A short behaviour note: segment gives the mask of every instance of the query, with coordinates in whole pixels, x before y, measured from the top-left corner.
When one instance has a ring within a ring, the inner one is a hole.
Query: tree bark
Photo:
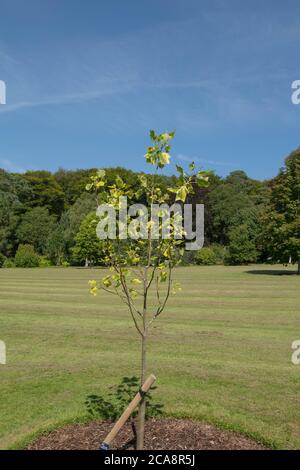
[[[142,450],[144,446],[144,438],[145,424],[146,404],[146,400],[144,396],[139,406],[137,422],[137,439],[136,446],[137,450]],[[147,340],[146,333],[145,330],[142,337],[141,354],[141,373],[140,386],[142,386],[145,380],[146,374],[146,346]]]

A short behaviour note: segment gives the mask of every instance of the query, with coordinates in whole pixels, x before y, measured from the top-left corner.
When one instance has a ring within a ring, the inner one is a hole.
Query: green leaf
[[[150,137],[152,140],[156,140],[156,136],[157,138],[155,131],[154,130],[150,130]]]
[[[163,151],[160,155],[160,163],[163,165],[169,164],[170,162],[170,155],[168,153],[164,152]]]
[[[129,291],[133,298],[136,298],[138,294],[138,293],[135,289],[131,288],[129,288]]]
[[[176,165],[176,169],[178,173],[182,176],[184,175],[184,171],[182,167],[180,165]]]
[[[116,186],[119,188],[123,188],[125,185],[123,179],[118,175],[117,174],[116,181]]]
[[[177,191],[176,196],[176,200],[181,200],[179,201],[185,202],[188,192],[186,186],[181,186]]]
[[[189,165],[189,169],[192,173],[195,169],[195,163],[193,160]]]
[[[199,186],[206,187],[209,185],[209,177],[210,173],[206,171],[199,171],[196,176],[197,183]]]
[[[150,165],[155,165],[156,161],[156,155],[151,153],[152,154],[147,153],[145,156],[147,163],[152,164]]]
[[[177,193],[177,188],[175,187],[170,187],[168,188],[167,188],[169,192],[176,193]]]
[[[104,169],[98,169],[97,172],[97,176],[100,178],[104,178],[106,173]]]
[[[170,246],[168,246],[163,253],[163,256],[166,258],[170,258],[171,254]]]
[[[163,133],[165,134],[161,134],[161,138],[165,141],[169,141],[171,138],[170,134],[168,133]]]
[[[147,178],[144,174],[140,174],[142,175],[139,175],[139,179],[142,187],[147,188],[148,183]]]
[[[107,276],[103,278],[102,281],[103,285],[108,288],[109,287],[110,287],[112,283],[111,278],[110,276]]]

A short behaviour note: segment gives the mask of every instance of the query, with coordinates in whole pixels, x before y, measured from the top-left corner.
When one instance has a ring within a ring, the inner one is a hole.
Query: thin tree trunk
[[[141,377],[140,386],[141,388],[145,380],[146,374],[146,354],[148,326],[147,325],[147,298],[149,285],[148,284],[148,271],[151,265],[152,243],[152,239],[148,232],[148,244],[147,255],[148,259],[147,264],[145,267],[144,276],[144,290],[143,313],[143,329],[141,349]],[[144,446],[145,421],[146,411],[146,400],[143,395],[141,402],[139,406],[137,424],[137,444],[136,446],[137,450],[143,450]],[[150,202],[153,202],[154,187],[155,173],[152,180],[152,186]]]
[[[146,401],[144,396],[140,403],[138,412],[137,425],[137,450],[142,450],[144,446],[144,439],[145,423],[146,405]],[[146,346],[147,340],[146,333],[144,330],[144,334],[142,338],[141,369],[141,378],[140,385],[142,386],[145,380],[146,376]]]

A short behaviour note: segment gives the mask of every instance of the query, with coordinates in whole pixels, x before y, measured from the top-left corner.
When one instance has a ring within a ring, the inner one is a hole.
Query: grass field
[[[291,364],[291,342],[300,338],[300,276],[275,275],[274,268],[258,267],[217,267],[177,268],[176,277],[182,283],[183,291],[171,299],[169,307],[154,327],[149,345],[149,371],[154,371],[158,378],[157,398],[164,403],[167,414],[202,419],[263,438],[281,448],[300,448],[300,367]],[[0,449],[11,447],[36,431],[66,421],[85,416],[84,399],[88,394],[106,390],[109,385],[117,383],[123,376],[137,373],[139,363],[138,338],[125,307],[106,293],[93,299],[88,292],[87,281],[97,276],[98,270],[48,268],[50,269],[0,269],[0,338],[7,344],[7,366],[0,365]]]

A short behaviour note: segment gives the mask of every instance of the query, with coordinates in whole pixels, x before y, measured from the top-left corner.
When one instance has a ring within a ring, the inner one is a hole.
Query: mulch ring
[[[153,419],[146,422],[145,439],[145,449],[150,450],[268,450],[253,440],[244,436],[234,432],[222,430],[210,425],[185,419],[175,419],[171,418],[161,419]],[[69,425],[43,436],[38,439],[27,448],[30,450],[93,450],[98,449],[100,445],[112,427],[112,423],[107,421],[99,421],[81,425],[79,424]],[[120,431],[113,443],[112,449],[134,449],[133,441],[133,432],[129,422]]]

